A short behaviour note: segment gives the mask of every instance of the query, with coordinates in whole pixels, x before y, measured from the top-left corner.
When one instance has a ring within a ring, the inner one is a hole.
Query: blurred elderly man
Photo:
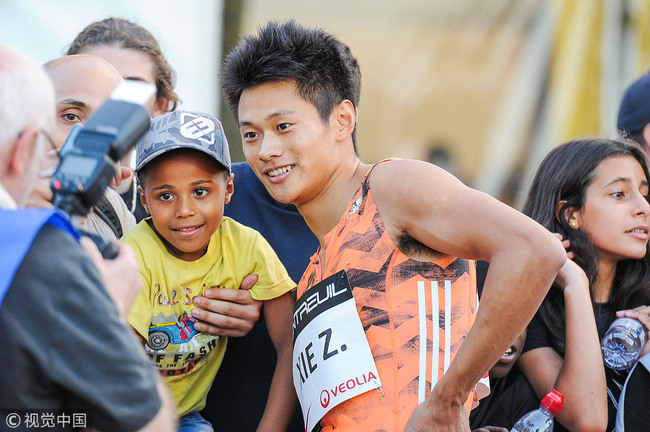
[[[78,235],[65,216],[54,209],[21,208],[34,188],[46,146],[46,131],[54,128],[54,94],[50,81],[41,68],[30,59],[6,46],[0,45],[0,240],[0,332],[2,339],[0,382],[0,423],[18,431],[43,425],[65,430],[82,427],[105,431],[174,431],[176,426],[172,404],[156,373],[124,321],[131,300],[141,287],[134,253],[122,245],[115,260],[104,261],[92,243],[79,244]],[[48,426],[40,415],[49,413]]]

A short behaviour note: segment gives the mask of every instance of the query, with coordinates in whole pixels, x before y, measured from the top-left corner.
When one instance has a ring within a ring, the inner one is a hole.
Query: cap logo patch
[[[209,144],[213,144],[215,141],[215,131],[216,129],[215,124],[212,120],[208,118],[187,113],[182,113],[180,120],[180,134],[185,138],[204,141]]]

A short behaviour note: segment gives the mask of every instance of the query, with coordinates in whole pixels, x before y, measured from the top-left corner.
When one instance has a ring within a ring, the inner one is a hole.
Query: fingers
[[[134,252],[128,245],[115,241],[118,251],[117,255],[114,259],[106,260],[102,260],[100,267],[104,277],[106,290],[113,299],[117,306],[121,316],[126,318],[134,300],[142,288],[142,279],[139,272],[138,263]]]
[[[643,305],[635,308],[626,310],[618,311],[616,314],[617,317],[626,317],[633,318],[639,320],[643,324],[646,329],[646,331],[650,331],[650,306]]]
[[[113,182],[111,184],[112,187],[116,187],[120,185],[125,180],[129,178],[132,174],[132,172],[130,168],[121,166],[122,165],[118,165],[116,169],[116,174],[115,174]]]
[[[111,241],[116,245],[118,249],[118,253],[116,257],[112,261],[118,260],[124,263],[123,265],[129,269],[127,270],[139,275],[139,267],[135,253],[131,247],[116,240]],[[139,276],[137,280],[140,280]]]
[[[625,317],[636,319],[642,323],[646,330],[646,334],[650,333],[650,307],[644,305],[636,308],[627,310],[619,311],[615,314],[618,318]],[[646,337],[646,342],[642,350],[641,349],[640,358],[650,352],[650,337]]]
[[[485,426],[480,428],[472,430],[472,432],[507,432],[509,431],[505,428],[493,426]]]
[[[627,314],[631,314],[635,316],[640,315],[650,316],[650,306],[643,305],[632,309],[617,311],[617,316],[631,316]]]
[[[131,247],[126,244],[119,241],[113,241],[117,246],[119,251],[118,256],[128,259],[137,263],[135,253]]]
[[[113,179],[109,187],[114,188],[118,186],[125,180],[129,178],[133,174],[130,168],[122,166],[119,160],[115,165],[115,169],[116,171]]]
[[[650,352],[650,306],[643,305],[629,310],[618,311],[615,315],[619,318],[624,317],[633,318],[639,320],[644,326],[646,330],[646,342],[640,353],[639,358],[644,356]]]
[[[199,320],[195,323],[194,327],[199,331],[219,336],[227,336],[240,337],[248,334],[256,321],[244,320],[205,310],[196,308],[192,310],[192,315]]]
[[[126,167],[121,167],[121,179],[124,180],[128,179],[132,175],[132,171],[130,168]]]
[[[569,250],[569,249],[571,245],[569,240],[564,240],[562,234],[558,233],[552,233],[561,241],[562,245],[567,252],[567,258],[572,259],[575,257],[574,253],[570,251]]]
[[[200,321],[194,324],[197,330],[219,336],[234,336],[238,337],[246,335],[253,327],[260,315],[262,302],[253,299],[249,290],[258,282],[258,275],[250,274],[243,279],[240,289],[212,288],[205,291],[203,296],[194,297],[193,302],[196,307],[191,314]]]
[[[242,305],[252,305],[260,302],[253,299],[248,289],[240,289],[242,290],[223,288],[212,288],[204,291],[203,297],[215,300],[222,300],[226,302],[230,302]],[[243,286],[247,279],[245,278],[241,285]],[[253,276],[258,277],[255,275],[251,275]],[[252,276],[250,275],[246,277]]]
[[[114,179],[111,185],[113,187],[119,186],[122,183],[121,162],[117,160],[115,170],[116,168]]]
[[[257,282],[259,277],[255,274],[249,274],[243,279],[241,284],[240,289],[244,290],[248,290],[252,288]]]
[[[242,336],[248,333],[259,318],[262,305],[262,301],[254,300],[248,290],[214,288],[206,291],[203,296],[196,297],[192,300],[197,307],[192,310],[192,315],[201,321],[196,327],[200,331],[221,336]]]
[[[134,252],[131,247],[118,241],[113,241],[111,242],[117,246],[118,252],[115,258],[105,260],[100,256],[103,262],[103,265],[109,269],[112,277],[122,278],[125,284],[128,280],[132,285],[141,286],[141,279],[139,275],[139,269],[137,260]]]
[[[571,245],[569,240],[562,240],[561,243],[565,250],[567,250],[567,255],[568,254],[570,253],[568,250],[569,249]]]
[[[193,303],[200,308],[197,312],[197,314],[204,310],[219,315],[235,319],[255,322],[259,318],[262,302],[251,298],[248,291],[237,290],[219,289],[219,294],[224,296],[220,298],[215,297],[211,298],[198,296],[193,299]],[[226,298],[231,296],[225,294],[224,291],[242,292],[249,295],[247,301],[245,297],[239,298]],[[215,320],[205,319],[211,315],[202,316],[194,315],[198,318],[210,321],[214,324],[218,321],[223,321],[220,319],[213,319]],[[207,291],[215,291],[215,289]]]

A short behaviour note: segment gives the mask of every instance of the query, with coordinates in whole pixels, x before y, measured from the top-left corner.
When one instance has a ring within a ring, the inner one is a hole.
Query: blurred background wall
[[[0,0],[0,41],[14,46],[30,54],[41,64],[63,55],[74,38],[86,25],[110,16],[124,17],[142,25],[160,40],[163,51],[178,75],[176,90],[188,108],[213,112],[218,110],[218,86],[215,79],[221,58],[221,49],[223,13],[223,2],[219,0],[190,0],[183,2],[170,0]]]
[[[88,23],[110,16],[121,16],[140,23],[160,39],[164,51],[178,75],[177,89],[183,101],[182,108],[207,111],[219,116],[226,126],[234,160],[243,160],[238,132],[221,99],[218,79],[219,65],[223,56],[238,40],[240,34],[251,33],[270,19],[283,20],[293,18],[306,25],[322,27],[348,43],[359,60],[363,76],[358,139],[362,160],[369,163],[390,156],[433,160],[469,184],[519,208],[531,174],[548,149],[570,139],[593,135],[615,136],[616,113],[622,92],[629,83],[650,68],[650,0],[391,0],[332,0],[325,2],[288,0],[140,0],[136,1],[40,0],[0,0],[0,41],[17,46],[44,62],[61,55],[74,37]]]

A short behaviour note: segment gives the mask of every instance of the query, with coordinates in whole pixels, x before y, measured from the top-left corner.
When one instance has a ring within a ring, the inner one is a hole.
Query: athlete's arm
[[[470,431],[464,404],[475,384],[494,364],[523,330],[532,318],[566,258],[561,242],[539,224],[512,208],[485,194],[467,187],[450,174],[435,166],[424,162],[409,160],[398,160],[379,164],[373,171],[370,178],[371,189],[389,233],[395,242],[403,234],[441,253],[471,259],[482,259],[490,262],[476,321],[446,373],[434,388],[429,398],[414,411],[406,430],[456,430]]]

